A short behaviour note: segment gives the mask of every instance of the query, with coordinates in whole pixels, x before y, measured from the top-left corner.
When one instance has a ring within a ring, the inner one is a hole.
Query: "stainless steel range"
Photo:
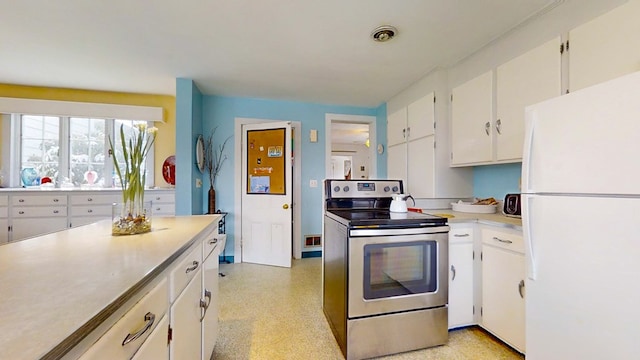
[[[325,201],[323,267],[323,310],[341,349],[347,359],[361,359],[397,353],[444,344],[448,341],[447,320],[448,286],[447,272],[448,262],[448,228],[446,219],[416,212],[390,213],[391,194],[404,192],[401,180],[325,180]]]

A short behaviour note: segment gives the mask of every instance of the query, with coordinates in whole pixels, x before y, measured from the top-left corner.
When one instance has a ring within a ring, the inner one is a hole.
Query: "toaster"
[[[521,199],[520,194],[506,194],[503,204],[503,214],[510,217],[514,217],[521,218]]]

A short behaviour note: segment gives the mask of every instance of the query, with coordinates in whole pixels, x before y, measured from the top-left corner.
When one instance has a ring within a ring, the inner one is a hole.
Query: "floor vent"
[[[321,246],[321,237],[320,233],[315,235],[305,235],[305,247],[314,247]]]

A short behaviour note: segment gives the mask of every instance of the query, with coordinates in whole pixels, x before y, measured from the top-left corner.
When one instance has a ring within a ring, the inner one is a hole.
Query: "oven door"
[[[448,281],[447,277],[448,255],[448,226],[420,230],[431,232],[411,235],[393,235],[394,231],[408,233],[410,231],[386,230],[375,230],[357,231],[364,236],[349,237],[348,294],[348,317],[352,318],[444,306],[448,303]]]

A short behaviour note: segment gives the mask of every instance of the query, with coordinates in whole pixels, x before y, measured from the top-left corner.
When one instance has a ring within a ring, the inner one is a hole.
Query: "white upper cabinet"
[[[630,1],[625,4],[586,23],[570,31],[569,36],[569,89],[573,91],[640,70],[640,21],[637,20],[640,13],[640,1]]]
[[[435,94],[431,92],[426,95],[393,113],[388,116],[387,129],[388,138],[387,161],[387,174],[389,179],[401,179],[405,181],[404,193],[408,193],[417,198],[435,197],[435,151],[434,147],[435,99]]]
[[[451,101],[452,126],[451,165],[457,165],[472,164],[491,161],[493,152],[492,145],[492,126],[493,76],[492,71],[489,71],[453,89]]]
[[[561,57],[560,50],[561,38],[557,37],[531,50],[520,56],[505,63],[497,68],[497,107],[496,112],[497,118],[494,125],[496,133],[495,141],[496,153],[496,161],[521,161],[524,135],[524,110],[526,106],[534,104],[561,94]]]

